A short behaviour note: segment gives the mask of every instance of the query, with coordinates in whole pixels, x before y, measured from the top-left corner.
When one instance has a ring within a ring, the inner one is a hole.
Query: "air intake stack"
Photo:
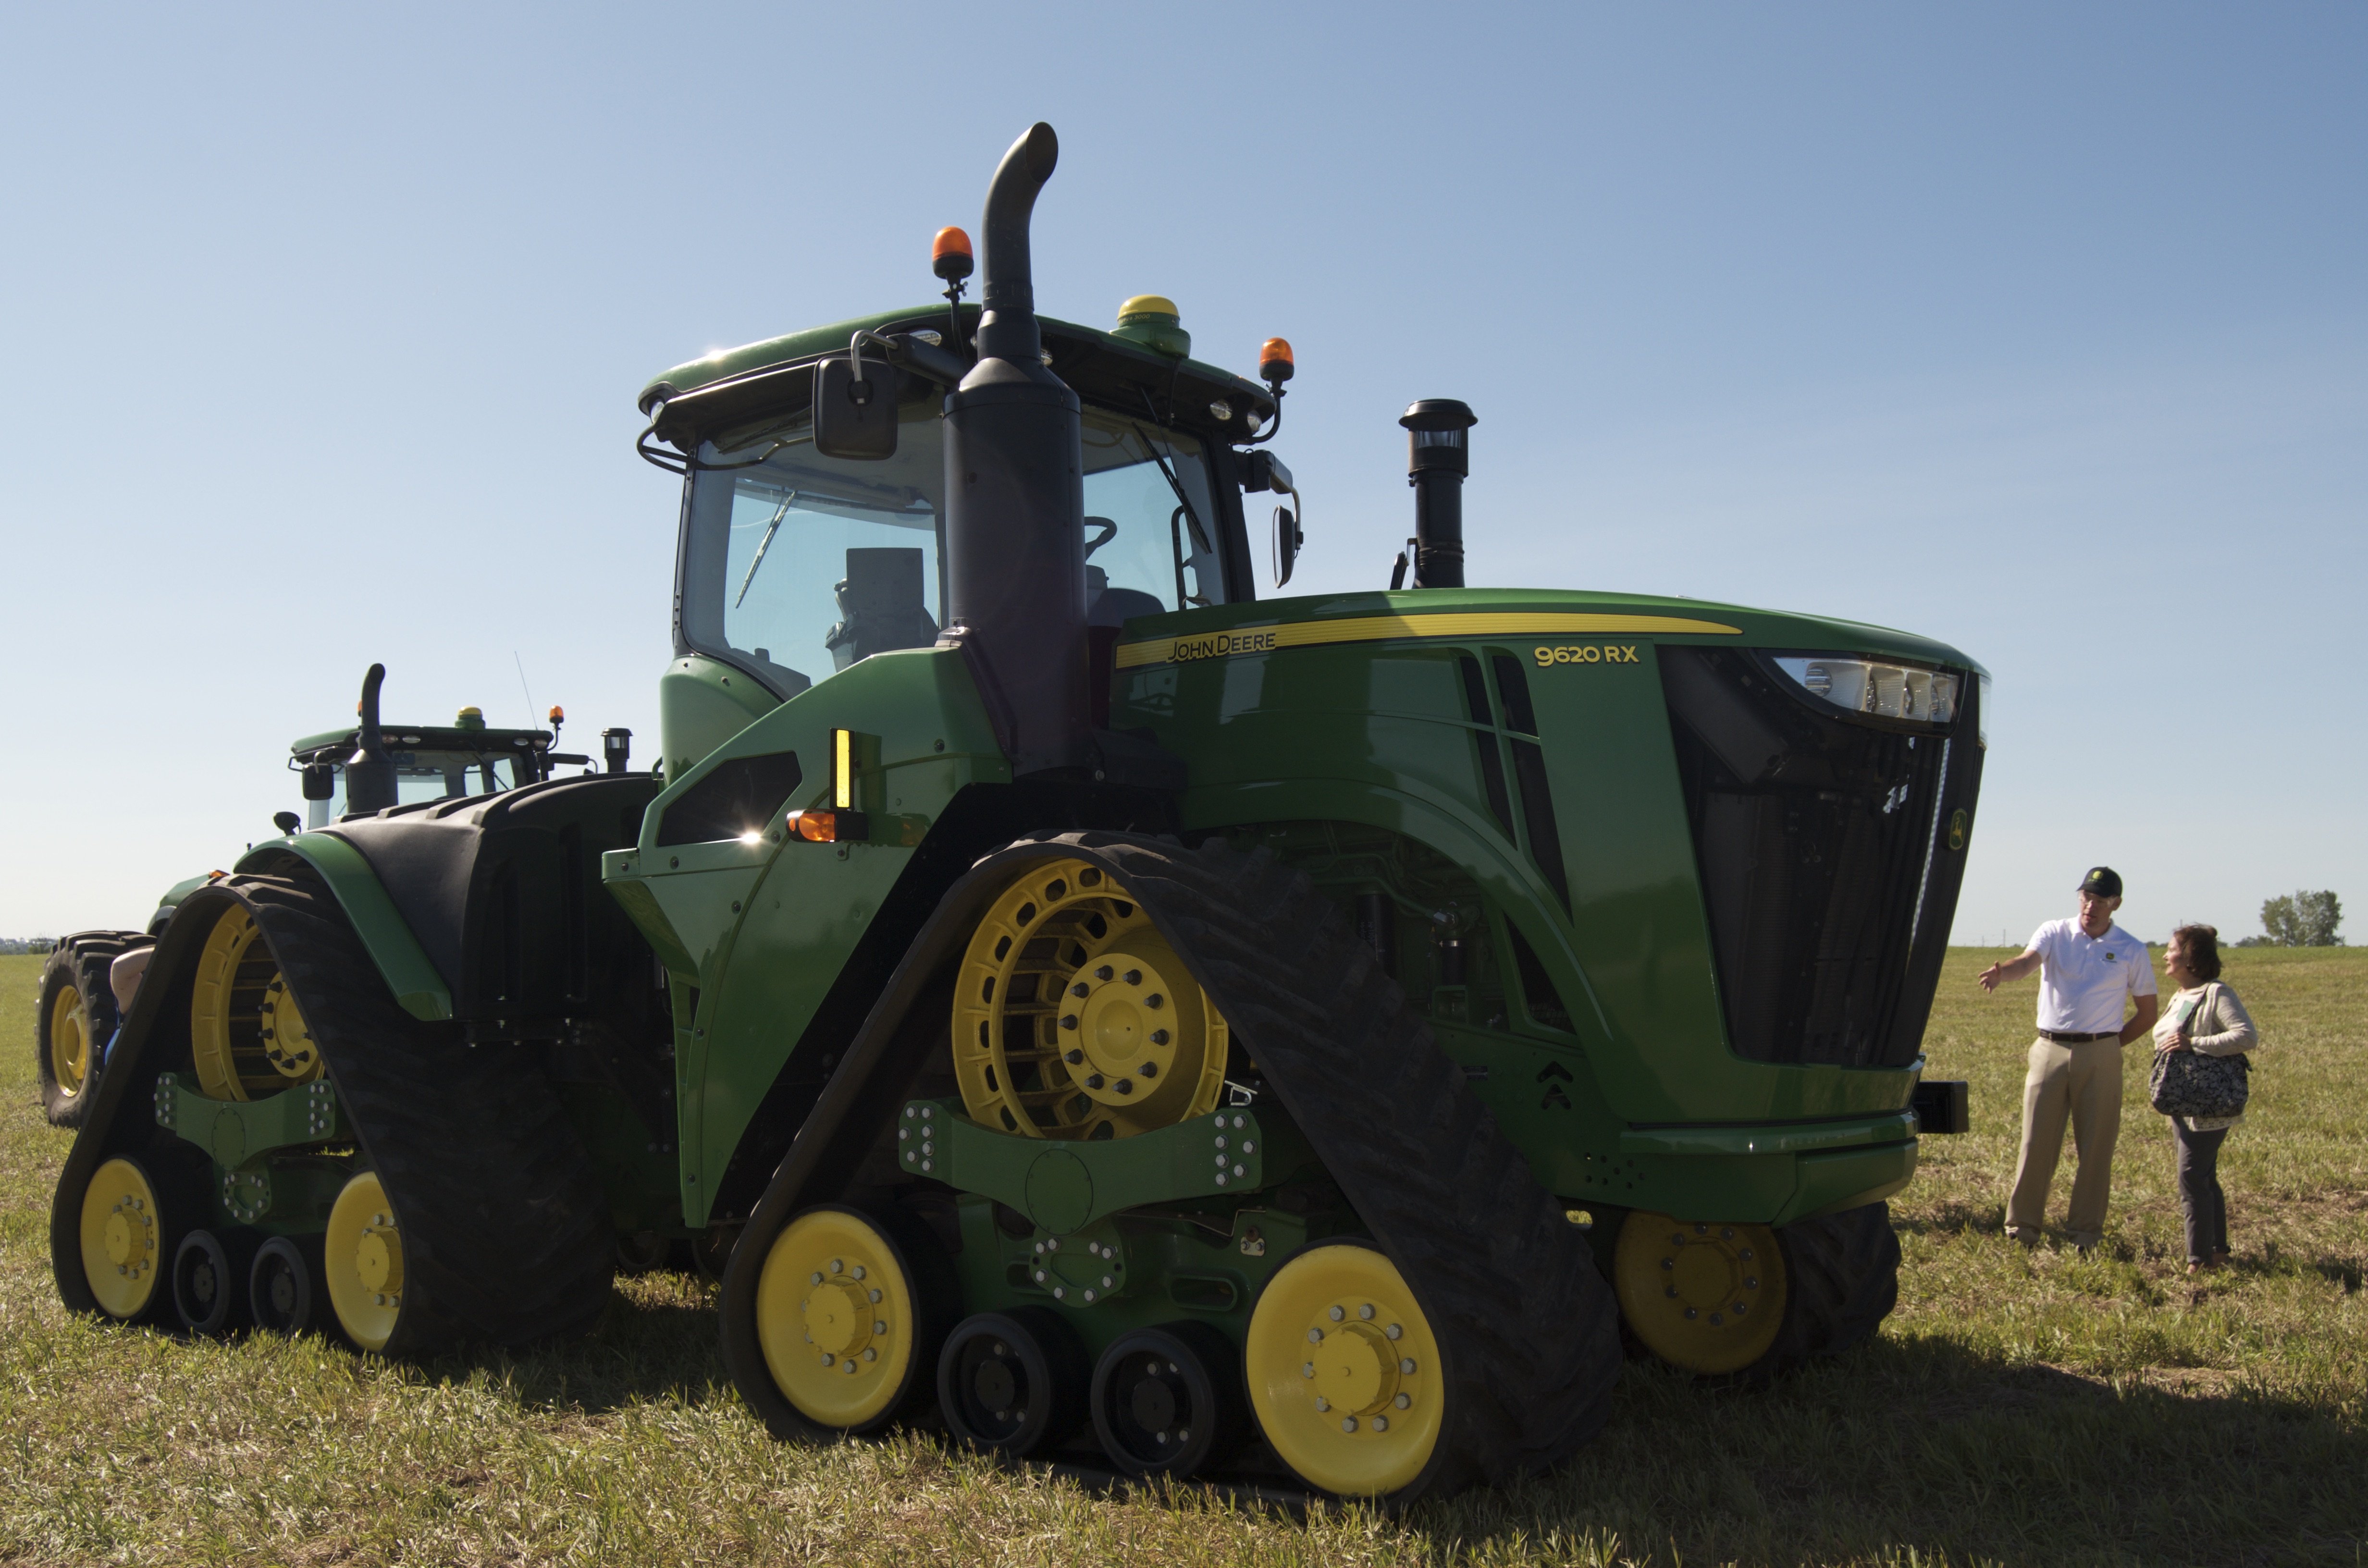
[[[1452,399],[1425,399],[1413,403],[1399,422],[1409,432],[1409,483],[1416,491],[1417,527],[1413,585],[1415,588],[1460,587],[1465,585],[1461,490],[1468,472],[1468,430],[1477,419],[1467,404]]]
[[[1034,200],[1056,165],[1058,144],[1053,127],[1039,121],[1008,150],[993,177],[983,219],[983,310],[976,336],[977,362],[944,403],[950,641],[966,648],[1016,776],[1078,767],[1086,761],[1090,731],[1087,683],[1080,401],[1042,362],[1041,333],[1033,307],[1030,224]]]

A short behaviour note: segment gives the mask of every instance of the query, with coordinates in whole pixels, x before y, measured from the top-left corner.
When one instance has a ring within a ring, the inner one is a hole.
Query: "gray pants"
[[[2176,1146],[2178,1185],[2184,1216],[2187,1254],[2191,1262],[2208,1263],[2215,1254],[2228,1251],[2225,1195],[2216,1174],[2216,1158],[2228,1129],[2190,1131],[2177,1117],[2169,1118]]]

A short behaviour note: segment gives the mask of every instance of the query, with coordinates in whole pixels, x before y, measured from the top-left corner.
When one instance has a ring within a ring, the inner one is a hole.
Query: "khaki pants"
[[[2038,1239],[2068,1119],[2078,1159],[2066,1227],[2077,1245],[2089,1246],[2100,1241],[2109,1201],[2111,1166],[2121,1121],[2123,1047],[2116,1039],[2062,1045],[2041,1037],[2030,1049],[2020,1159],[2007,1212],[2007,1233],[2019,1239]]]

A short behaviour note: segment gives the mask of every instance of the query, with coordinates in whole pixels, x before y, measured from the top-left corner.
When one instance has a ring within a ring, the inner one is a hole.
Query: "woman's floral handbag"
[[[2249,1096],[2248,1062],[2245,1055],[2214,1056],[2192,1050],[2157,1052],[2150,1079],[2149,1100],[2154,1109],[2166,1115],[2197,1118],[2232,1118],[2241,1114]],[[2203,1005],[2194,1008],[2186,1022],[2203,1016],[2215,997],[2216,983],[2207,987]]]

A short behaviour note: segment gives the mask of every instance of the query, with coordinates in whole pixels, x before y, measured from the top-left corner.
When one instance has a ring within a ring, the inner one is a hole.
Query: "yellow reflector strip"
[[[842,809],[852,808],[853,781],[852,732],[835,728],[831,733],[833,747],[832,773],[834,806]]]
[[[1477,612],[1383,616],[1297,622],[1120,644],[1116,652],[1115,665],[1121,669],[1320,644],[1406,639],[1513,638],[1632,634],[1741,635],[1741,629],[1722,623],[1678,617],[1610,613]]]

